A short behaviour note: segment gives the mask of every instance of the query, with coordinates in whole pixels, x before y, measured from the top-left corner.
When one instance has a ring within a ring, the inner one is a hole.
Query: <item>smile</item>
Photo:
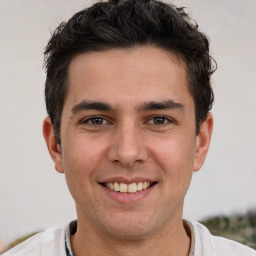
[[[150,187],[155,184],[154,182],[150,182],[144,181],[146,182],[141,182],[128,184],[116,182],[113,182],[103,183],[103,187],[104,186],[108,188],[113,191],[123,193],[136,193],[136,192],[148,189]]]

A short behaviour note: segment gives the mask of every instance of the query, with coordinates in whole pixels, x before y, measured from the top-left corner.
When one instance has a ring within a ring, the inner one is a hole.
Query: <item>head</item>
[[[68,69],[72,60],[81,53],[97,51],[103,51],[109,49],[130,49],[140,46],[152,46],[166,50],[176,54],[179,59],[185,63],[186,73],[188,81],[188,88],[193,98],[195,107],[195,115],[196,133],[198,133],[201,124],[206,118],[207,114],[211,108],[214,98],[210,81],[210,77],[214,70],[211,56],[209,54],[209,43],[207,37],[199,31],[197,26],[184,11],[184,9],[163,3],[159,1],[145,0],[110,0],[106,2],[100,2],[75,14],[67,23],[61,23],[54,33],[45,50],[45,60],[47,75],[45,86],[45,95],[47,111],[53,125],[56,138],[58,143],[61,144],[60,132],[62,111],[68,89]]]
[[[56,170],[65,174],[69,189],[76,202],[79,225],[90,231],[117,238],[134,239],[149,237],[155,234],[163,234],[171,228],[176,229],[181,224],[184,197],[188,189],[193,171],[197,171],[202,166],[209,146],[212,128],[212,116],[208,112],[211,107],[213,96],[210,84],[210,76],[212,68],[207,39],[191,22],[183,10],[155,1],[137,0],[99,2],[90,8],[79,12],[66,23],[61,24],[54,33],[46,49],[46,60],[47,76],[45,93],[47,109],[50,117],[45,119],[43,130],[49,151],[55,163]]]

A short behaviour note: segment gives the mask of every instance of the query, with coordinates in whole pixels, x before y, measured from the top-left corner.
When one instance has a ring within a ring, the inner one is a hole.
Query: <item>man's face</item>
[[[171,53],[155,47],[140,47],[132,49],[116,49],[98,52],[91,52],[78,55],[71,63],[69,69],[68,90],[64,105],[61,124],[61,151],[57,157],[53,156],[56,168],[60,172],[65,172],[68,186],[76,203],[79,223],[94,229],[115,236],[125,238],[140,238],[166,228],[181,220],[184,197],[190,183],[193,170],[198,170],[201,166],[206,154],[200,156],[200,148],[205,142],[201,143],[195,133],[195,118],[193,97],[189,93],[184,64]]]

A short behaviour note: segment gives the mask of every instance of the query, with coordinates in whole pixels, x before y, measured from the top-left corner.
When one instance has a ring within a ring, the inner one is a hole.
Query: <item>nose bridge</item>
[[[136,163],[143,162],[147,159],[147,151],[144,139],[143,138],[142,133],[138,127],[135,122],[127,122],[123,121],[125,122],[120,123],[116,129],[114,138],[111,143],[110,152],[111,160],[119,163],[125,166],[132,166]]]

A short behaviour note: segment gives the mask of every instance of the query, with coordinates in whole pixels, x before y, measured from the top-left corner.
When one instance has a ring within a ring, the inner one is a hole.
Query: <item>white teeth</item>
[[[137,190],[140,191],[144,188],[143,187],[142,182],[139,182],[137,185]]]
[[[148,183],[147,182],[143,182],[142,186],[144,190],[145,188],[146,190]]]
[[[136,193],[138,191],[144,190],[150,187],[151,183],[149,182],[141,182],[128,184],[115,182],[114,183],[110,182],[105,184],[106,187],[113,191],[124,193]]]
[[[115,182],[114,183],[114,191],[119,191],[120,189],[119,183]]]
[[[130,193],[134,193],[137,192],[137,187],[136,183],[131,183],[133,184],[129,184],[128,188],[128,192]]]
[[[114,190],[114,184],[112,183],[106,183],[110,185],[106,187],[110,188],[112,190]]]
[[[120,184],[120,192],[122,192],[123,193],[128,191],[128,187],[127,184],[121,183]]]

